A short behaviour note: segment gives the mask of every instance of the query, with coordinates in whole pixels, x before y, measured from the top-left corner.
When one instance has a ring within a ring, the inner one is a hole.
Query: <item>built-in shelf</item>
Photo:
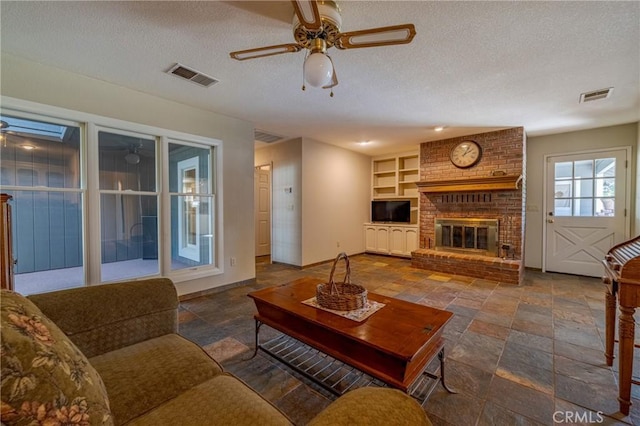
[[[411,152],[374,158],[372,161],[372,199],[391,199],[395,198],[408,199],[413,198],[417,199],[419,194],[415,184],[419,179],[419,154],[416,152]]]
[[[514,190],[519,188],[521,176],[492,176],[488,177],[479,177],[466,179],[430,181],[424,181],[416,182],[418,192],[423,193],[463,192],[478,191],[487,191]]]

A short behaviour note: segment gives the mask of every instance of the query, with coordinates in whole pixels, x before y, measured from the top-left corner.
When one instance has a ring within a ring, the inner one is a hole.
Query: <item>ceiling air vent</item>
[[[613,86],[609,88],[601,89],[589,92],[582,93],[580,96],[580,103],[598,100],[608,98],[611,94],[613,90]]]
[[[177,63],[166,72],[190,81],[204,87],[209,87],[219,82],[219,81],[198,71],[193,70],[182,65]]]
[[[281,136],[272,134],[259,130],[256,129],[254,132],[254,140],[267,143],[271,143],[283,140],[285,138]]]

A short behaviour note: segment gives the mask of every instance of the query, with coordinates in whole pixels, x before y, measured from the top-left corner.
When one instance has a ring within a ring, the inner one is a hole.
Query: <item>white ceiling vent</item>
[[[589,92],[582,93],[580,96],[580,103],[598,100],[608,98],[611,94],[613,90],[613,86],[609,88],[601,89]]]
[[[256,129],[254,132],[254,139],[257,141],[268,143],[273,143],[285,139],[285,137],[269,133]]]
[[[209,87],[220,81],[214,78],[184,66],[184,65],[177,63],[166,72],[172,74],[181,78],[188,80],[201,86]]]

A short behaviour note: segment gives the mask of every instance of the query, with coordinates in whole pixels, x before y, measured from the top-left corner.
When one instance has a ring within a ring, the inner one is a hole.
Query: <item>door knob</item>
[[[547,219],[547,222],[550,223],[554,223],[554,220],[552,219]]]

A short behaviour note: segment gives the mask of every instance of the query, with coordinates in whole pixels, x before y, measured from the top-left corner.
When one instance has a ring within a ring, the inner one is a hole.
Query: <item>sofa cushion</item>
[[[169,334],[90,358],[90,361],[103,378],[110,399],[112,412],[116,424],[123,424],[140,415],[221,373],[222,369],[201,347],[176,334]]]
[[[432,425],[421,406],[411,397],[395,389],[371,387],[364,387],[348,392],[330,405],[313,419],[307,426],[329,425],[334,426],[350,426],[358,424],[372,426],[428,426]]]
[[[1,401],[1,420],[3,424],[72,424],[112,425],[113,421],[109,406],[109,401],[102,379],[86,358],[67,336],[30,301],[17,293],[3,290],[0,295],[0,318],[2,326],[1,363],[2,368]]]
[[[129,425],[142,426],[172,425],[189,426],[215,425],[254,426],[288,425],[292,424],[287,417],[270,403],[238,379],[228,374],[224,373],[189,390],[148,413],[132,421]]]
[[[27,297],[36,304],[82,351],[89,358],[166,334],[177,332],[177,315],[178,299],[175,287],[169,278],[153,278],[142,280],[82,287],[31,295]]]

